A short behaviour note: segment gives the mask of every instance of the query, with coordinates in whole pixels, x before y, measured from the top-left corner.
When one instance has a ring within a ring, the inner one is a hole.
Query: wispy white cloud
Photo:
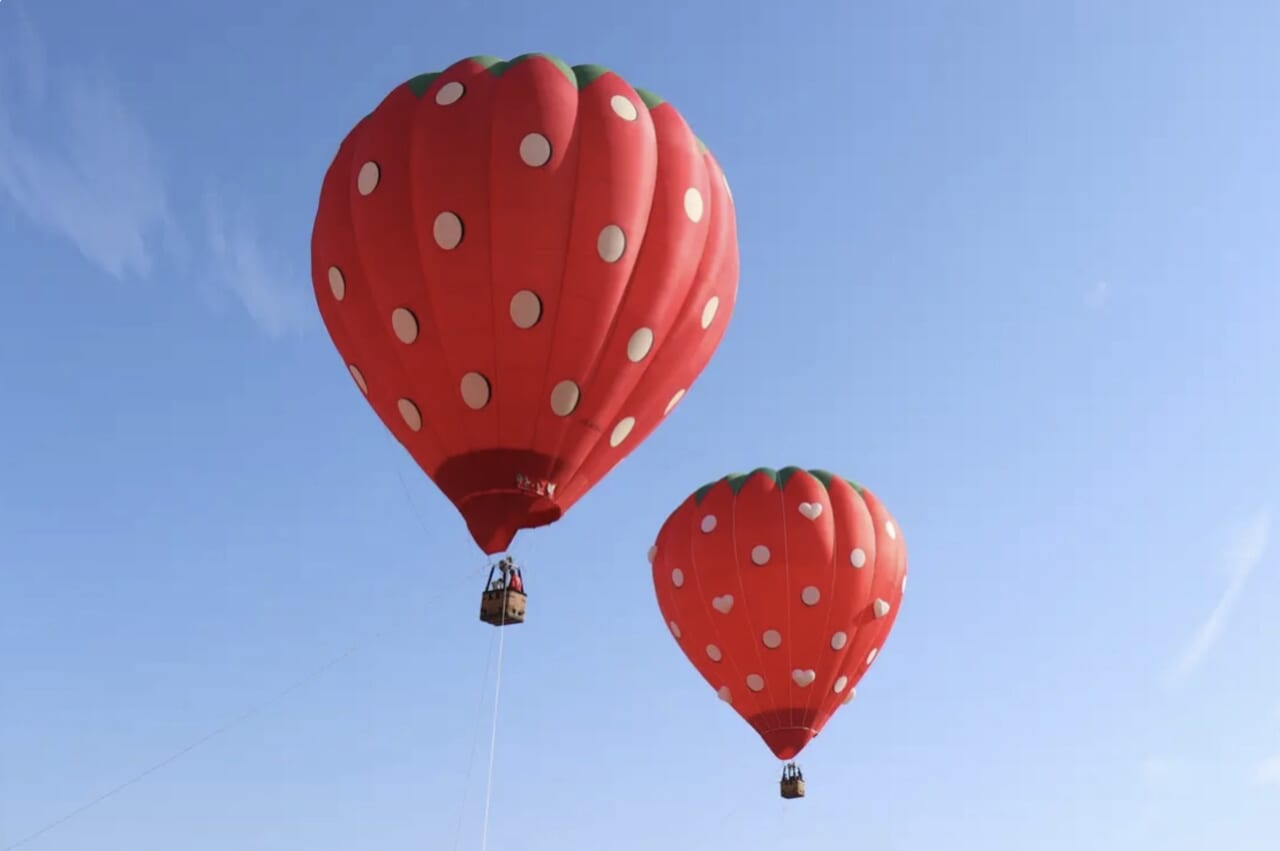
[[[301,279],[263,245],[250,213],[243,209],[230,215],[218,197],[210,192],[205,201],[206,232],[219,284],[234,295],[254,322],[270,336],[279,336],[301,329],[310,315],[307,309],[306,299],[310,292],[309,286],[296,284]]]
[[[103,74],[59,76],[52,86],[42,44],[21,19],[8,41],[16,41],[0,69],[0,196],[7,196],[15,207],[38,225],[70,240],[84,257],[117,279],[150,274],[162,243],[176,234],[165,182],[156,163],[151,139]],[[52,118],[52,124],[36,129],[35,118]]]
[[[115,279],[151,277],[163,260],[188,257],[191,252],[157,154],[158,146],[104,73],[60,73],[47,62],[43,43],[19,14],[16,27],[0,43],[0,208],[7,199],[13,209],[47,231],[68,239],[85,258]],[[275,337],[302,326],[308,316],[305,277],[298,278],[268,248],[243,203],[231,216],[216,199],[207,198],[202,221],[191,230],[200,269],[240,303],[248,316],[268,334]]]
[[[1184,790],[1186,783],[1195,776],[1192,763],[1184,758],[1165,756],[1150,756],[1137,763],[1136,781],[1133,785],[1133,805],[1117,828],[1109,843],[1102,843],[1105,848],[1128,848],[1151,845],[1154,836],[1167,821],[1170,797]]]
[[[1271,530],[1271,513],[1267,510],[1262,510],[1237,527],[1230,535],[1223,557],[1223,566],[1227,575],[1227,586],[1204,621],[1193,631],[1184,648],[1171,667],[1167,678],[1171,684],[1182,681],[1198,668],[1220,637],[1250,576],[1263,559],[1270,544]]]
[[[1279,753],[1261,761],[1255,768],[1255,781],[1260,784],[1267,785],[1280,785],[1280,753]]]
[[[1086,293],[1086,303],[1088,307],[1095,310],[1100,309],[1106,305],[1110,299],[1111,293],[1111,287],[1110,283],[1104,280],[1098,280],[1093,285]]]

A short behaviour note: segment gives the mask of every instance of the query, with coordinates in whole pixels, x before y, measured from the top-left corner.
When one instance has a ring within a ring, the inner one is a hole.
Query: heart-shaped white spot
[[[792,672],[793,681],[799,686],[803,688],[812,684],[816,678],[816,674],[814,670],[810,669],[806,670],[797,669]]]
[[[719,597],[714,597],[712,601],[712,607],[722,614],[728,614],[732,608],[734,603],[734,599],[732,595],[727,594]]]
[[[656,545],[652,545],[649,549],[647,553],[647,559],[651,566],[654,562],[656,557],[657,549]]]
[[[804,502],[799,505],[798,509],[800,514],[812,521],[817,519],[823,513],[823,506],[819,503],[814,503]]]
[[[717,691],[717,695],[719,699],[727,703],[732,703],[732,697],[730,689],[726,686],[722,686]]]

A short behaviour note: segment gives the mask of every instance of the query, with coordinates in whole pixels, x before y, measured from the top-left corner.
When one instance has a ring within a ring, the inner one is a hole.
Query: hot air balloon
[[[323,181],[312,239],[312,276],[320,314],[352,378],[379,418],[461,513],[478,547],[491,555],[507,550],[518,530],[552,524],[670,414],[706,364],[722,338],[737,296],[738,254],[734,210],[722,171],[673,106],[599,65],[570,66],[551,56],[531,54],[507,61],[478,56],[400,84],[346,136]]]
[[[856,685],[877,658],[896,618],[906,582],[906,548],[893,517],[869,490],[829,472],[788,467],[727,476],[694,491],[666,520],[650,553],[654,586],[661,613],[681,650],[720,697],[756,730],[779,760],[792,761],[820,731],[840,706],[853,700]],[[803,797],[803,778],[793,762],[783,768],[782,797]]]

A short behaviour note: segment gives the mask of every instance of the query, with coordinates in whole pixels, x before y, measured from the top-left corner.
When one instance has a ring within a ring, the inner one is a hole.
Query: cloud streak
[[[1280,753],[1262,761],[1256,766],[1255,773],[1255,781],[1261,785],[1275,785],[1280,786]]]
[[[1102,846],[1109,848],[1127,848],[1150,845],[1162,826],[1168,821],[1168,807],[1171,796],[1185,789],[1186,783],[1196,777],[1194,767],[1187,759],[1164,756],[1152,756],[1140,761],[1136,770],[1133,805],[1117,829],[1110,844]]]
[[[302,329],[308,315],[305,298],[310,288],[291,287],[287,282],[295,277],[263,246],[249,213],[242,211],[230,216],[216,195],[206,196],[205,211],[206,236],[214,259],[220,286],[234,294],[253,321],[269,336],[277,337]]]
[[[155,254],[165,239],[176,234],[165,182],[155,164],[154,149],[148,134],[101,75],[75,75],[50,86],[42,46],[29,29],[19,26],[19,48],[10,52],[0,84],[0,192],[38,226],[69,239],[83,256],[114,278],[149,275],[155,266]],[[54,125],[39,135],[24,123],[24,116],[56,115]]]
[[[48,65],[41,41],[20,16],[13,36],[0,45],[0,205],[7,199],[14,209],[41,228],[68,240],[84,258],[116,280],[154,276],[164,260],[187,257],[187,239],[175,213],[168,182],[159,163],[157,147],[146,128],[102,74],[58,73]],[[242,205],[235,216],[227,216],[220,204],[206,199],[203,225],[193,229],[196,254],[222,291],[232,293],[252,321],[271,337],[302,327],[307,315],[305,294],[309,292],[267,248]],[[53,123],[40,119],[54,115]]]
[[[1220,637],[1250,576],[1264,557],[1270,544],[1271,530],[1271,513],[1263,509],[1232,532],[1223,556],[1223,563],[1228,575],[1228,584],[1215,605],[1206,618],[1192,633],[1183,650],[1175,660],[1169,672],[1169,680],[1173,684],[1183,681],[1199,667]]]

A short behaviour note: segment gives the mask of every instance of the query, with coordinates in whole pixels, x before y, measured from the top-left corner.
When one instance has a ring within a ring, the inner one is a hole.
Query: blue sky
[[[361,403],[317,320],[307,278],[310,229],[321,178],[343,134],[397,82],[470,54],[539,51],[606,65],[672,101],[717,154],[735,191],[742,249],[740,302],[721,350],[673,417],[560,523],[517,539],[534,594],[532,621],[507,637],[489,847],[496,849],[802,848],[1261,851],[1280,838],[1280,572],[1272,522],[1280,497],[1280,7],[1273,2],[883,3],[568,3],[563,0],[407,3],[2,0],[0,25],[0,849],[254,708],[262,711],[102,804],[22,847],[32,851],[479,848],[494,633],[474,621],[483,560],[456,515]],[[900,520],[913,578],[893,635],[858,693],[802,756],[811,794],[793,805],[776,798],[776,762],[751,730],[711,694],[663,630],[643,555],[665,516],[696,485],[741,468],[792,463],[834,469],[871,487]],[[341,656],[324,674],[270,703],[307,672]]]

